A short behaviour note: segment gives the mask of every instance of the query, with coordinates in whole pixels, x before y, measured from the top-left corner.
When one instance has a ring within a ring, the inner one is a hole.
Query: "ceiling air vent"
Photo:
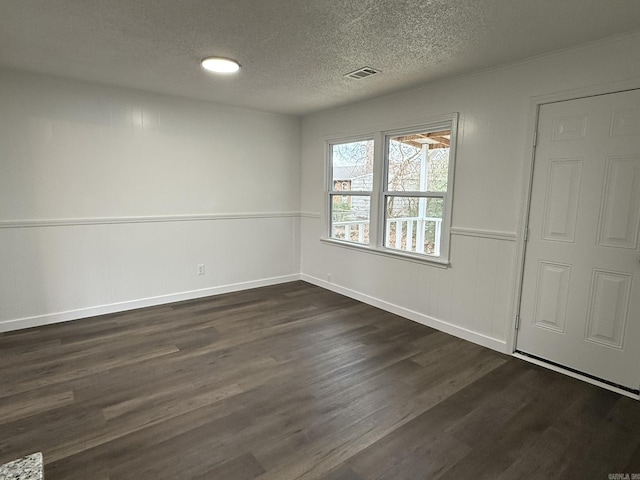
[[[344,77],[353,79],[358,80],[372,76],[376,74],[380,73],[380,71],[370,67],[364,67],[349,73],[345,74]]]

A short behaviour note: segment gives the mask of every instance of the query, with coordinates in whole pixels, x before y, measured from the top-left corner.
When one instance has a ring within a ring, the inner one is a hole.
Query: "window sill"
[[[426,256],[407,253],[385,248],[378,248],[366,245],[329,238],[324,238],[324,237],[319,240],[326,244],[355,250],[372,254],[396,259],[445,269],[452,267],[448,259],[428,257]]]

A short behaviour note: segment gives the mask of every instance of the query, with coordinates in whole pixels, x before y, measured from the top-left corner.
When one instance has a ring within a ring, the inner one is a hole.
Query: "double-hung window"
[[[373,139],[364,139],[330,144],[330,157],[331,155],[329,198],[331,212],[330,217],[330,238],[362,244],[369,244],[370,234],[371,199],[373,186],[374,144]]]
[[[329,142],[329,205],[330,215],[329,238],[393,255],[399,255],[441,263],[449,263],[449,244],[457,114],[451,114],[425,125],[398,130],[372,132],[369,138],[334,142]]]
[[[437,258],[443,257],[443,224],[445,220],[445,208],[449,202],[447,196],[449,180],[451,145],[451,125],[440,126],[385,135],[385,176],[383,184],[382,198],[384,217],[384,246],[389,249]]]

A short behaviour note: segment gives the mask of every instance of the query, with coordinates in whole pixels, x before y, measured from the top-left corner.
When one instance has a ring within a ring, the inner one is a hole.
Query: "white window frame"
[[[328,240],[367,248],[371,246],[372,242],[371,233],[374,227],[372,223],[373,217],[373,212],[375,184],[375,170],[373,175],[374,181],[371,191],[365,190],[353,190],[345,191],[335,190],[334,186],[333,169],[333,159],[332,154],[334,146],[349,143],[353,143],[365,141],[373,141],[374,145],[374,171],[376,163],[375,155],[376,147],[376,141],[373,135],[362,135],[360,136],[349,137],[338,139],[334,139],[327,142],[327,150],[326,154],[328,169],[327,182],[328,186],[327,203],[328,212],[327,224]],[[342,240],[330,236],[333,230],[332,199],[335,195],[344,196],[363,196],[369,198],[370,211],[369,214],[369,243],[367,244],[356,242],[349,240]]]
[[[325,159],[327,166],[326,170],[327,180],[326,197],[327,219],[325,233],[321,240],[330,244],[348,247],[377,254],[445,267],[450,266],[450,255],[451,223],[454,192],[454,179],[457,148],[458,113],[451,113],[424,121],[401,126],[392,126],[358,135],[327,138]],[[332,195],[338,195],[342,193],[333,189],[333,173],[332,150],[333,145],[360,141],[374,140],[374,167],[372,192],[355,191],[356,195],[370,195],[369,244],[364,244],[331,237],[332,227]],[[447,185],[447,192],[397,192],[388,190],[388,148],[390,137],[447,129],[451,131]],[[409,252],[385,246],[386,200],[389,196],[406,197],[443,198],[443,209],[439,256]]]

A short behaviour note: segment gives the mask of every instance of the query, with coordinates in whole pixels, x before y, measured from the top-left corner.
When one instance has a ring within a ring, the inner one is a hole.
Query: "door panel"
[[[594,270],[591,286],[589,312],[587,322],[587,335],[585,339],[619,349],[623,349],[623,339],[626,328],[630,298],[632,275],[623,274],[598,270]]]
[[[543,328],[547,328],[561,333],[565,332],[566,312],[568,297],[568,290],[571,273],[571,266],[555,263],[541,261],[539,265],[537,289],[534,320],[536,326]]]
[[[529,231],[525,260],[517,349],[524,352],[634,390],[640,386],[640,253],[638,249],[640,222],[640,90],[624,92],[549,104],[540,107],[529,222]]]
[[[608,158],[605,178],[601,220],[598,231],[598,245],[605,246],[627,248],[633,249],[637,248],[638,228],[640,221],[640,157],[628,157],[624,158]]]
[[[545,196],[546,200],[544,222],[544,239],[557,241],[574,242],[576,224],[578,209],[578,198],[580,190],[582,167],[582,159],[554,159],[549,162],[548,182]]]

